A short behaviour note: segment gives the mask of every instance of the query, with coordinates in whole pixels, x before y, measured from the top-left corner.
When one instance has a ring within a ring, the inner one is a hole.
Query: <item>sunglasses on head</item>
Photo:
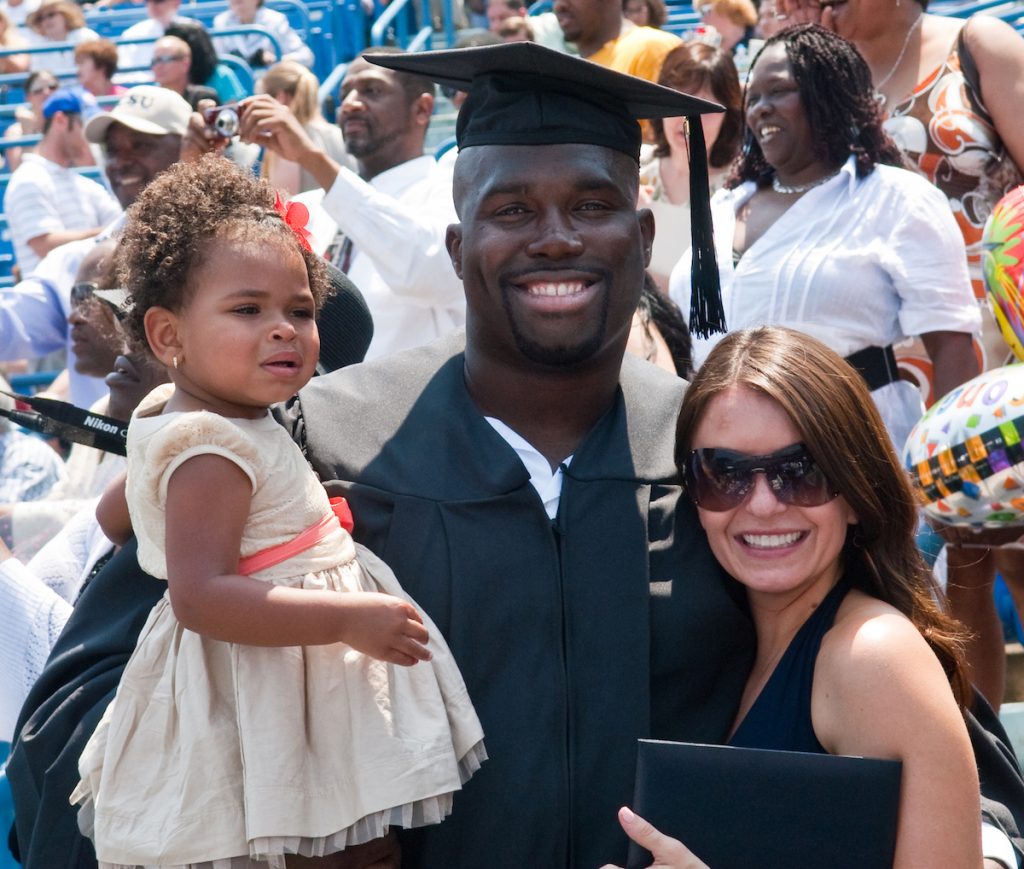
[[[766,455],[751,455],[722,448],[704,448],[691,451],[684,467],[686,488],[693,500],[700,508],[714,512],[723,512],[740,506],[753,491],[757,474],[763,474],[774,496],[779,502],[792,506],[811,507],[820,506],[834,499],[838,495],[803,443],[798,443]]]
[[[70,293],[70,300],[72,305],[76,305],[81,304],[93,298],[95,290],[99,289],[98,284],[94,282],[77,282],[72,285]]]
[[[124,313],[119,306],[99,296],[95,295],[96,290],[103,289],[95,282],[83,282],[75,282],[71,287],[70,296],[70,302],[72,306],[80,305],[95,299],[100,302],[111,310],[119,321],[124,319]]]

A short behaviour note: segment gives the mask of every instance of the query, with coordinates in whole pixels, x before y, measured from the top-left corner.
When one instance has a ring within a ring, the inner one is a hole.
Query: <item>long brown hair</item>
[[[919,509],[907,477],[895,453],[888,434],[861,376],[833,351],[815,339],[789,328],[761,327],[730,333],[715,347],[688,388],[677,423],[676,464],[681,469],[689,453],[696,430],[712,398],[739,384],[776,401],[790,418],[817,464],[860,520],[849,528],[842,556],[845,576],[852,586],[895,607],[912,621],[939,659],[962,708],[971,703],[972,691],[964,659],[965,632],[961,625],[941,610],[935,598],[935,582],[914,541]]]

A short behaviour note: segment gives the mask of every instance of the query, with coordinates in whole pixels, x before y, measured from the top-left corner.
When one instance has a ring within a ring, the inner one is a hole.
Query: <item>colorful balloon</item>
[[[928,516],[947,525],[981,527],[1024,526],[1024,365],[1015,364],[986,372],[958,387],[933,405],[911,431],[903,450],[903,461]]]
[[[1021,302],[1024,291],[1024,185],[1009,192],[996,204],[986,224],[982,238],[984,279],[989,303],[1004,338],[1018,360],[1024,360],[1024,307]]]

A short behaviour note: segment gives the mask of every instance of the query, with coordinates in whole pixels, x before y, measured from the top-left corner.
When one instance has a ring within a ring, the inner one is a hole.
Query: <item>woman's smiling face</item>
[[[817,587],[824,594],[838,579],[841,569],[841,555],[849,526],[858,520],[842,495],[818,506],[808,507],[786,504],[775,496],[763,473],[757,473],[754,488],[736,507],[718,512],[698,507],[698,514],[717,560],[730,575],[746,586],[751,597],[769,596],[778,601],[792,600]],[[755,456],[772,453],[801,442],[803,437],[777,401],[743,386],[734,386],[711,399],[695,432],[692,447],[724,449]]]
[[[778,171],[802,165],[814,160],[815,151],[815,134],[809,123],[798,85],[789,63],[784,43],[773,43],[761,53],[751,73],[746,96],[745,115],[747,126],[760,146],[766,160]]]

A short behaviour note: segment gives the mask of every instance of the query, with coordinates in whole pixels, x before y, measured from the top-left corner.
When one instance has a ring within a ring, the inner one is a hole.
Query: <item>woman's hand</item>
[[[710,869],[680,842],[661,833],[647,821],[632,812],[629,808],[623,807],[618,812],[620,824],[631,839],[639,845],[652,853],[654,862],[649,869]],[[608,863],[603,869],[620,869]]]
[[[777,0],[777,16],[785,26],[809,23],[819,24],[833,31],[831,3],[823,3],[818,0]]]

